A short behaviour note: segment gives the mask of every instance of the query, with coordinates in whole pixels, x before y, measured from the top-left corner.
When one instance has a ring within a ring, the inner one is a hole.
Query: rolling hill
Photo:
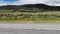
[[[27,4],[23,5],[8,5],[0,6],[0,10],[12,10],[10,9],[17,10],[22,9],[29,10],[33,10],[31,9],[38,10],[45,10],[56,11],[60,11],[60,6],[51,6],[43,4]]]

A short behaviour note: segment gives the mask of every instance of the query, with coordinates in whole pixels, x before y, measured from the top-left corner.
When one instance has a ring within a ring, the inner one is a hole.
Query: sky
[[[37,3],[42,4],[46,4],[52,6],[60,6],[60,0],[0,0],[0,6],[5,5],[18,5],[29,4],[39,4]]]

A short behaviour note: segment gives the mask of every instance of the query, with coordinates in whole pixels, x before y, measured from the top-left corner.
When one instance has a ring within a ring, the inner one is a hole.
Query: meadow
[[[35,11],[37,12],[32,11],[28,12],[30,11],[21,11],[23,12],[19,11],[7,10],[0,10],[0,22],[6,21],[7,22],[26,22],[24,23],[28,22],[29,24],[29,22],[36,23],[60,23],[60,11]]]

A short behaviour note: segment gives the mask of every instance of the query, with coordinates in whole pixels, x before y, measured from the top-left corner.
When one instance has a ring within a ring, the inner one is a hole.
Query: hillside
[[[0,6],[0,11],[1,9],[6,10],[12,10],[10,9],[17,10],[22,9],[29,10],[33,10],[31,9],[38,10],[46,10],[57,11],[55,10],[60,11],[60,6],[50,6],[43,4],[27,4],[25,5],[17,5],[19,6],[15,5],[10,5]]]

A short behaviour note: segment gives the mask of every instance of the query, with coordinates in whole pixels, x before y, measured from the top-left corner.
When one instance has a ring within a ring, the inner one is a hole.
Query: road
[[[0,34],[60,34],[60,31],[58,30],[32,30],[26,29],[28,30],[24,29],[10,29],[0,28]]]
[[[0,24],[0,34],[60,34],[60,24]]]
[[[0,28],[9,28],[20,29],[33,29],[42,30],[40,29],[47,30],[60,30],[60,24],[0,24]]]

